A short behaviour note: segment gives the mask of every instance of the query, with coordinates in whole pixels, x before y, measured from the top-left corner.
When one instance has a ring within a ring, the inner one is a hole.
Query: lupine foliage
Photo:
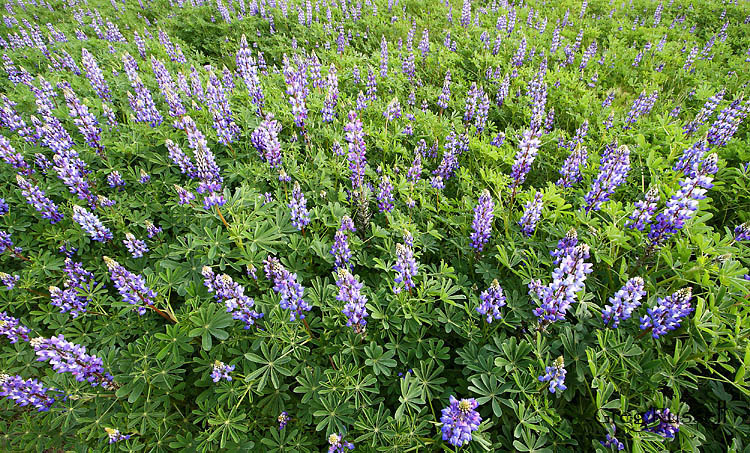
[[[750,235],[749,132],[750,8],[746,2],[666,0],[520,2],[453,0],[110,0],[5,0],[0,35],[0,328],[0,451],[389,451],[746,451],[750,444],[750,352]]]

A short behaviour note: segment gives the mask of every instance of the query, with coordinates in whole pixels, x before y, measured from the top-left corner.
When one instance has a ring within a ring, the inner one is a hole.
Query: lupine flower
[[[183,188],[175,183],[174,188],[178,194],[179,199],[178,203],[181,205],[190,204],[196,198],[194,193]]]
[[[165,140],[166,147],[167,147],[170,159],[179,167],[182,174],[186,174],[192,178],[196,176],[197,174],[195,167],[189,156],[186,155],[176,143],[169,139]]]
[[[656,433],[668,439],[674,439],[679,432],[681,424],[676,414],[671,413],[670,409],[666,408],[664,409],[651,409],[641,416],[645,431]]]
[[[34,171],[30,167],[21,154],[16,152],[7,138],[1,135],[0,136],[0,158],[7,164],[18,170],[19,173],[30,174]]]
[[[85,313],[89,300],[87,297],[83,297],[79,295],[77,287],[73,287],[62,290],[58,287],[54,286],[50,286],[49,289],[51,301],[49,302],[54,306],[60,308],[60,312],[63,313],[70,312],[74,319],[78,317],[81,313]]]
[[[0,198],[0,216],[2,216],[6,215],[9,211],[10,210],[9,206],[5,200],[6,199]]]
[[[533,199],[528,202],[524,207],[524,212],[518,223],[521,227],[521,232],[529,238],[534,232],[538,221],[539,221],[543,208],[543,192],[536,191]]]
[[[561,177],[557,180],[556,185],[564,187],[571,187],[576,183],[582,181],[581,169],[587,166],[587,157],[588,159],[587,147],[582,145],[578,145],[571,152],[565,161],[562,167],[559,171]]]
[[[718,114],[717,118],[709,129],[707,137],[709,144],[716,146],[724,146],[734,136],[743,120],[747,115],[750,107],[747,101],[743,103],[744,97],[742,96],[735,100]]]
[[[401,108],[400,103],[397,97],[394,97],[391,101],[387,106],[385,112],[384,110],[383,115],[387,121],[391,121],[401,117]]]
[[[367,297],[361,293],[363,284],[345,267],[339,269],[337,273],[338,278],[335,284],[339,287],[339,292],[336,298],[339,301],[344,302],[344,306],[342,311],[347,317],[347,326],[352,327],[355,333],[363,333],[367,322],[365,318],[369,316],[366,309]]]
[[[610,449],[615,447],[617,451],[621,451],[625,449],[625,445],[614,436],[616,429],[613,424],[613,430],[612,434],[608,433],[607,432],[605,440],[601,441],[600,440],[600,444],[606,448]],[[661,3],[658,5],[661,6]]]
[[[519,151],[517,152],[510,176],[513,180],[511,187],[514,194],[519,186],[525,181],[526,176],[530,169],[536,157],[536,156],[541,143],[532,130],[526,130],[519,144]]]
[[[540,323],[545,324],[563,320],[568,309],[572,303],[576,301],[577,293],[583,289],[587,274],[592,272],[592,265],[584,261],[589,258],[589,248],[585,243],[574,247],[571,251],[560,258],[558,267],[552,272],[552,282],[545,286],[538,280],[532,280],[529,284],[529,295],[535,295],[539,300],[540,306],[533,311],[539,319]]]
[[[391,212],[394,206],[393,202],[394,198],[392,193],[393,189],[390,179],[386,174],[381,177],[381,181],[378,187],[377,199],[378,201],[378,207],[380,212]]]
[[[156,107],[150,92],[143,83],[137,71],[138,67],[136,61],[126,52],[122,55],[123,66],[135,94],[128,92],[127,94],[130,106],[135,114],[135,121],[140,122],[148,123],[151,127],[155,127],[161,124],[164,119]]]
[[[444,82],[441,93],[438,98],[437,105],[442,109],[440,110],[447,108],[450,101],[451,92],[450,91],[451,78],[450,71],[446,71]]]
[[[140,170],[140,175],[139,182],[142,184],[146,184],[149,182],[150,182],[151,177],[150,176],[145,170],[141,169]]]
[[[273,114],[268,114],[265,119],[251,134],[251,142],[258,151],[262,160],[266,161],[271,168],[275,168],[280,167],[282,163],[281,148],[281,144],[278,137],[282,127],[280,122],[274,119]]]
[[[349,167],[352,172],[351,179],[353,189],[358,189],[362,187],[364,180],[366,162],[366,148],[364,140],[364,134],[361,121],[357,116],[356,111],[350,111],[348,115],[349,122],[345,125],[346,140],[349,144],[349,150],[348,155]]]
[[[494,206],[494,202],[488,190],[484,189],[479,198],[478,203],[474,209],[474,219],[472,225],[473,231],[471,235],[472,246],[477,252],[481,252],[491,236]]]
[[[553,366],[546,367],[545,372],[546,374],[538,377],[540,382],[549,382],[549,391],[552,393],[563,391],[567,389],[564,383],[565,377],[567,372],[564,367],[564,360],[562,355],[555,360]]]
[[[232,381],[232,378],[230,374],[236,367],[233,365],[227,365],[220,361],[216,360],[213,365],[211,375],[214,383],[219,382],[219,380],[224,379],[228,381]]]
[[[33,339],[29,342],[35,351],[39,361],[48,361],[55,371],[59,373],[71,373],[78,382],[88,382],[93,386],[101,385],[106,390],[118,388],[111,374],[104,371],[102,359],[86,353],[86,347],[69,342],[61,335],[48,338],[38,337]]]
[[[146,220],[145,223],[148,238],[152,238],[159,234],[163,231],[161,227],[155,225],[150,221]]]
[[[131,438],[130,434],[125,435],[121,433],[118,429],[115,429],[104,427],[106,434],[107,432],[109,444],[115,443],[123,440],[127,440]]]
[[[279,430],[283,430],[286,426],[290,418],[287,413],[288,412],[284,411],[277,417],[277,420],[279,424]]]
[[[338,115],[336,111],[339,93],[337,71],[335,65],[331,63],[328,74],[326,85],[328,86],[328,90],[321,113],[323,117],[323,122],[332,122]]]
[[[63,219],[63,215],[58,210],[57,206],[50,199],[46,197],[44,192],[37,186],[32,184],[18,173],[16,177],[18,184],[23,196],[27,199],[28,204],[31,204],[37,211],[42,213],[42,218],[49,219],[53,225]]]
[[[284,268],[276,258],[269,256],[264,262],[264,270],[267,278],[274,283],[273,290],[281,296],[280,304],[281,308],[290,310],[290,321],[305,318],[304,311],[310,311],[312,307],[303,299],[304,293],[304,287],[297,282],[297,275],[290,272]]]
[[[685,136],[689,136],[698,130],[713,113],[716,108],[723,99],[726,93],[726,89],[722,89],[708,99],[700,111],[696,116],[694,120],[684,126],[683,128]]]
[[[111,96],[109,87],[100,68],[99,67],[95,58],[86,48],[82,48],[82,64],[87,78],[99,97],[104,101],[111,102]]]
[[[209,209],[215,205],[220,206],[224,204],[225,200],[221,194],[223,179],[220,174],[220,170],[215,161],[214,155],[207,146],[205,136],[198,130],[196,124],[189,115],[182,118],[182,126],[187,135],[188,141],[190,148],[194,150],[194,154],[196,165],[196,174],[200,182],[197,192],[204,195],[204,208]]]
[[[690,303],[692,295],[691,288],[687,287],[676,292],[665,298],[658,298],[656,306],[647,310],[647,315],[642,317],[640,327],[642,330],[651,329],[652,337],[656,339],[680,327],[682,318],[686,317],[694,311]]]
[[[660,195],[657,187],[652,187],[647,191],[643,200],[636,202],[634,211],[626,222],[625,226],[639,231],[643,231],[647,225],[650,225],[652,217],[657,208],[657,205],[660,199]]]
[[[53,389],[45,387],[41,382],[35,379],[28,379],[24,380],[20,375],[11,376],[7,374],[0,374],[0,396],[12,400],[21,407],[32,406],[40,412],[48,411],[55,402],[57,397],[52,395]]]
[[[481,415],[475,410],[478,406],[478,402],[473,398],[457,400],[452,394],[449,399],[449,405],[441,410],[442,435],[442,439],[455,446],[460,447],[468,443],[472,440],[472,432],[477,430],[482,421]]]
[[[345,453],[346,450],[353,450],[355,445],[343,439],[344,435],[341,433],[337,434],[333,433],[328,437],[329,445],[328,453]]]
[[[735,241],[750,241],[750,222],[746,222],[735,227],[734,231],[735,235]]]
[[[69,109],[69,113],[80,132],[85,138],[87,145],[96,150],[97,154],[103,154],[103,147],[101,143],[101,130],[98,125],[98,120],[93,114],[89,112],[88,107],[84,104],[82,104],[80,100],[71,89],[70,85],[66,82],[58,85],[62,88],[62,91]]]
[[[30,329],[20,323],[18,319],[9,315],[4,311],[0,313],[0,335],[6,336],[12,345],[20,339],[24,341],[29,341],[29,335]]]
[[[54,169],[62,181],[68,188],[70,192],[77,195],[79,199],[87,201],[90,205],[95,206],[96,202],[96,197],[92,194],[89,182],[86,175],[91,171],[87,169],[87,164],[81,159],[75,150],[70,149],[58,152],[53,156]]]
[[[139,258],[143,256],[143,254],[148,252],[149,250],[146,244],[143,240],[138,239],[131,233],[126,233],[126,238],[123,242],[127,249],[131,254],[133,258]]]
[[[207,102],[208,108],[213,118],[213,125],[217,133],[219,143],[229,146],[241,132],[239,127],[233,119],[230,105],[223,86],[221,82],[215,74],[210,73],[207,88]]]
[[[606,148],[602,156],[598,174],[590,190],[584,198],[584,206],[587,211],[592,209],[596,211],[600,209],[602,204],[610,199],[616,188],[624,182],[630,169],[630,149],[625,145],[615,148],[613,144]]]
[[[647,293],[644,289],[644,280],[639,277],[635,277],[628,280],[622,288],[616,292],[614,296],[609,299],[609,304],[602,310],[602,317],[604,324],[616,329],[621,322],[630,318],[632,314],[641,304],[641,299]]]
[[[706,140],[699,140],[685,150],[673,167],[673,170],[682,172],[685,176],[694,177],[696,168],[704,158],[705,153],[709,151],[710,147]]]
[[[0,282],[5,286],[7,290],[12,290],[21,277],[17,275],[11,275],[0,271]]]
[[[418,182],[421,176],[422,170],[422,154],[419,150],[415,152],[415,157],[410,167],[407,172],[407,180],[414,184]]]
[[[113,236],[110,230],[104,226],[98,218],[92,213],[80,206],[74,204],[73,209],[73,220],[77,222],[82,228],[94,241],[107,242],[113,239]]]
[[[340,229],[336,232],[333,245],[330,252],[334,257],[334,268],[337,269],[344,267],[350,267],[350,260],[352,255],[348,241],[347,231],[356,231],[350,216],[343,216]]]
[[[258,75],[258,68],[256,64],[256,60],[252,57],[245,35],[243,33],[240,43],[240,47],[236,55],[237,71],[244,81],[249,93],[251,101],[260,113],[264,104],[264,96],[260,79]]]
[[[501,288],[496,278],[487,290],[483,291],[480,295],[481,305],[476,308],[477,312],[483,315],[486,315],[486,321],[491,324],[494,318],[496,320],[502,319],[499,309],[505,305],[506,298],[504,295],[502,287]]]
[[[413,246],[409,244],[412,235],[408,234],[408,240],[405,235],[405,244],[397,244],[396,249],[397,258],[393,268],[397,273],[394,282],[393,292],[398,295],[404,288],[411,293],[411,289],[415,287],[413,280],[418,271],[418,265],[414,257]]]
[[[144,315],[146,311],[146,307],[154,307],[154,298],[158,295],[146,285],[145,280],[141,275],[137,275],[127,270],[116,261],[106,256],[103,257],[106,264],[115,287],[123,298],[123,301],[136,306],[135,309],[140,316]]]
[[[213,292],[215,298],[219,301],[224,303],[228,312],[232,313],[232,318],[245,322],[245,329],[250,329],[263,314],[259,313],[254,310],[254,300],[244,294],[244,287],[235,282],[229,275],[225,274],[216,275],[210,267],[204,266],[201,272],[204,278],[204,284],[207,288],[209,292]]]
[[[283,72],[287,88],[286,92],[289,96],[289,101],[292,107],[292,112],[295,123],[299,128],[304,129],[308,111],[305,103],[308,92],[306,68],[302,67],[296,70],[285,57],[284,61]]]
[[[110,173],[107,177],[107,182],[109,186],[109,187],[114,188],[124,186],[125,184],[119,172],[115,170]]]
[[[696,172],[695,177],[688,177],[679,182],[681,188],[666,204],[666,209],[656,216],[649,232],[648,236],[651,242],[650,248],[657,247],[685,226],[686,222],[693,217],[699,206],[699,200],[706,198],[705,193],[712,187],[713,175],[718,170],[717,163],[718,156],[714,153],[706,157]]]
[[[301,231],[310,223],[309,213],[306,206],[306,200],[300,188],[299,182],[295,181],[292,192],[290,201],[288,206],[291,210],[292,225]]]

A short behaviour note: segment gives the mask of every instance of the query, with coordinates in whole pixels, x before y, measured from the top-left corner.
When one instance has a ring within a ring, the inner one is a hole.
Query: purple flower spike
[[[476,308],[477,312],[486,316],[487,323],[492,323],[493,319],[496,320],[502,319],[499,309],[506,305],[506,298],[504,295],[502,287],[501,288],[498,281],[496,278],[487,290],[483,291],[480,296],[481,303],[479,307]]]
[[[564,360],[562,356],[560,356],[554,362],[553,366],[547,366],[545,372],[546,374],[538,378],[540,382],[549,382],[549,391],[552,393],[560,392],[566,390],[567,388],[564,384],[566,373],[564,366]]]
[[[471,234],[472,246],[478,253],[482,251],[485,245],[489,240],[492,230],[492,226],[494,206],[494,202],[488,190],[484,189],[479,198],[478,203],[474,209],[474,218],[472,226],[474,232]]]
[[[478,406],[478,402],[473,398],[457,400],[452,394],[449,400],[449,405],[441,411],[442,435],[442,439],[455,446],[460,447],[468,443],[472,440],[472,432],[477,430],[482,421],[481,415],[475,410]]]
[[[694,310],[690,303],[692,295],[691,288],[689,287],[680,290],[665,298],[658,298],[656,306],[647,310],[647,315],[642,317],[640,327],[643,330],[651,329],[652,337],[656,339],[680,327],[682,319],[691,314]]]
[[[644,280],[639,277],[635,277],[628,280],[624,286],[618,291],[609,300],[610,305],[606,305],[602,313],[602,317],[604,324],[616,328],[619,326],[620,322],[629,319],[634,311],[641,305],[641,299],[647,293],[644,289]]]
[[[228,381],[232,381],[232,378],[230,374],[236,367],[232,365],[227,365],[220,361],[216,360],[213,365],[211,375],[214,383],[219,382],[222,378]]]

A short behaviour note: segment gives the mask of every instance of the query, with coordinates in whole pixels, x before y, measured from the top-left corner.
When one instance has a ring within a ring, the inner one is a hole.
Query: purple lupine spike
[[[31,174],[33,171],[22,155],[15,150],[8,139],[0,134],[0,157],[6,164],[10,165],[17,170],[19,174]]]
[[[34,132],[31,127],[28,126],[18,112],[14,109],[16,103],[7,98],[5,95],[0,95],[0,99],[2,99],[2,106],[0,106],[0,125],[4,126],[11,130],[16,132],[28,142],[33,143],[37,140]]]
[[[577,293],[585,288],[586,275],[592,272],[592,265],[584,261],[589,258],[589,248],[585,243],[577,246],[560,260],[558,267],[553,271],[551,283],[545,286],[538,280],[534,280],[529,283],[529,294],[536,296],[539,300],[539,306],[534,311],[535,315],[539,318],[539,322],[543,325],[563,320],[570,305],[577,300]]]
[[[23,341],[29,341],[29,337],[30,329],[24,325],[16,318],[7,314],[8,313],[4,311],[0,313],[0,335],[7,337],[11,344],[16,343],[19,339]]]
[[[216,360],[213,365],[212,368],[211,376],[214,383],[218,382],[223,379],[227,381],[232,381],[232,378],[230,374],[236,367],[233,365],[227,365],[220,361]]]
[[[460,447],[468,443],[472,440],[472,432],[477,430],[482,421],[480,414],[475,410],[479,405],[477,401],[473,398],[457,400],[452,394],[449,399],[449,405],[441,410],[441,425],[442,439],[449,442],[453,446]]]
[[[50,223],[54,224],[63,219],[63,215],[58,210],[57,206],[50,199],[46,197],[44,192],[37,186],[32,184],[19,174],[16,177],[18,185],[21,190],[22,194],[27,200],[28,204],[31,204],[37,211],[42,213],[42,218],[50,220]]]
[[[116,170],[111,172],[111,173],[107,175],[107,182],[110,188],[122,187],[126,185],[119,172]]]
[[[537,223],[540,218],[543,208],[543,192],[536,191],[532,200],[529,201],[524,207],[524,212],[518,223],[520,226],[523,234],[528,237],[532,236],[536,228]]]
[[[252,56],[244,33],[241,38],[240,47],[236,55],[237,70],[244,82],[249,93],[251,101],[256,107],[261,114],[264,103],[264,95],[260,79],[258,75],[258,68],[255,60]]]
[[[182,174],[186,174],[192,178],[197,175],[194,165],[189,156],[186,155],[176,143],[169,139],[165,140],[165,144],[168,150],[170,159],[179,167]]]
[[[62,334],[48,338],[37,337],[29,341],[36,353],[38,361],[48,361],[54,370],[59,373],[71,373],[78,382],[88,382],[93,386],[99,385],[103,388],[109,390],[117,389],[118,385],[114,380],[113,376],[104,370],[102,359],[86,353],[86,347],[72,343],[66,340]]]
[[[493,146],[497,147],[501,147],[505,140],[505,134],[502,132],[498,132],[498,133],[493,139],[490,144]]]
[[[549,382],[549,389],[550,393],[554,393],[563,391],[567,389],[564,382],[567,372],[564,367],[564,358],[561,356],[555,360],[553,366],[546,367],[545,371],[545,375],[537,377],[540,382]]]
[[[734,240],[739,242],[740,241],[750,241],[750,222],[746,222],[736,226],[734,230]]]
[[[194,97],[200,102],[205,102],[205,95],[203,87],[200,76],[197,69],[193,66],[191,66],[190,80],[191,84],[191,91]]]
[[[5,200],[6,199],[0,198],[0,216],[2,216],[6,215],[9,211],[10,210],[9,206]]]
[[[263,314],[255,311],[254,306],[254,300],[244,294],[244,287],[235,282],[229,275],[225,274],[216,275],[210,267],[204,266],[201,272],[204,278],[204,284],[219,302],[223,302],[227,308],[227,312],[232,313],[233,319],[242,320],[245,324],[244,329],[250,329]]]
[[[690,147],[686,149],[678,160],[673,166],[673,170],[682,172],[686,176],[695,177],[695,166],[701,162],[706,152],[710,151],[710,146],[706,140],[699,140]]]
[[[269,256],[264,262],[264,270],[267,278],[274,283],[273,290],[281,296],[280,305],[281,308],[290,310],[290,322],[305,318],[304,311],[309,311],[313,308],[303,299],[304,295],[304,287],[297,282],[297,275],[285,269],[276,258]]]
[[[599,210],[604,202],[608,201],[618,186],[624,182],[630,169],[630,150],[625,144],[616,148],[614,143],[607,147],[602,155],[601,162],[597,176],[590,190],[584,198],[584,206],[587,211],[592,210]]]
[[[287,412],[283,411],[277,418],[277,420],[279,424],[279,430],[283,430],[286,426],[290,418]]]
[[[150,175],[143,169],[140,169],[139,175],[140,173],[139,182],[141,184],[147,184],[151,179]]]
[[[295,181],[292,192],[290,201],[288,206],[291,210],[292,225],[301,231],[310,223],[309,211],[307,209],[306,204],[306,200],[299,184],[299,182]]]
[[[410,244],[411,235],[405,237],[405,244],[398,243],[396,247],[396,252],[397,258],[393,268],[397,272],[394,282],[393,290],[395,294],[399,294],[404,288],[410,293],[415,286],[413,277],[417,275],[418,269],[418,265],[414,257],[413,244]]]
[[[401,108],[399,100],[397,97],[394,97],[387,106],[385,111],[383,113],[384,118],[385,116],[386,121],[391,121],[401,117]]]
[[[137,239],[132,233],[126,233],[125,238],[123,242],[127,249],[131,254],[132,258],[139,258],[143,256],[143,254],[148,252],[149,250],[144,240]]]
[[[73,318],[77,318],[80,314],[85,313],[89,300],[87,297],[80,296],[77,287],[73,287],[64,289],[54,286],[50,286],[49,289],[51,305],[58,307],[61,313],[70,312]]]
[[[587,167],[587,160],[588,156],[587,147],[583,145],[577,145],[571,152],[565,161],[562,167],[559,171],[561,177],[557,180],[556,185],[564,187],[571,187],[576,183],[581,181],[582,179],[581,169]]]
[[[530,170],[531,166],[535,159],[541,142],[530,129],[523,132],[523,136],[519,143],[519,151],[517,152],[510,176],[513,180],[511,186],[514,196],[519,186],[525,181],[526,176]]]
[[[292,107],[292,113],[296,126],[304,130],[308,112],[306,104],[307,93],[308,95],[306,68],[303,67],[295,69],[291,64],[287,58],[284,61],[283,73],[285,78],[286,87],[286,92],[289,96],[288,99]]]
[[[331,63],[326,81],[328,91],[324,102],[324,106],[322,110],[323,122],[331,122],[338,116],[336,109],[338,102],[339,92],[337,70],[335,65]]]
[[[691,288],[687,287],[678,291],[667,297],[663,298],[658,298],[656,306],[647,310],[647,315],[642,317],[640,321],[640,329],[645,330],[650,329],[652,337],[656,339],[680,327],[682,319],[691,314],[694,310],[690,303],[692,295]]]
[[[364,140],[364,133],[361,120],[357,117],[357,113],[353,110],[348,113],[349,122],[345,125],[346,140],[349,144],[349,151],[347,156],[349,163],[349,167],[352,172],[351,178],[353,190],[363,188],[365,172],[365,167],[367,163],[366,156],[366,146]]]
[[[471,246],[475,249],[477,253],[481,252],[491,236],[494,212],[494,202],[488,190],[486,189],[482,191],[474,210],[474,217],[472,225],[473,231],[471,235]]]
[[[103,155],[104,149],[101,143],[101,130],[98,125],[98,121],[94,115],[90,113],[87,106],[83,104],[73,91],[67,82],[60,84],[67,105],[69,109],[69,113],[78,128],[79,132],[83,135],[87,145],[94,149],[99,155]]]
[[[0,271],[0,283],[5,286],[7,290],[12,290],[20,279],[20,276],[16,275],[11,275]]]
[[[218,136],[218,141],[225,146],[229,146],[241,132],[239,127],[233,119],[230,105],[223,86],[221,82],[212,71],[209,75],[209,82],[207,86],[207,104],[213,118],[213,124]]]
[[[438,98],[437,104],[441,109],[441,111],[447,108],[450,101],[451,93],[450,89],[451,81],[451,75],[449,69],[446,73],[441,93]]]
[[[135,114],[135,121],[138,122],[148,123],[151,127],[156,127],[162,123],[163,117],[156,107],[150,92],[143,83],[138,73],[138,67],[136,62],[130,54],[126,52],[122,56],[123,66],[135,94],[128,92],[127,94],[130,106]]]
[[[381,35],[381,46],[380,69],[380,76],[383,78],[387,78],[388,72],[388,43],[384,35]]]
[[[348,238],[344,230],[338,230],[334,237],[334,243],[331,248],[330,252],[334,257],[334,268],[337,269],[344,267],[349,267],[352,253],[349,247]]]
[[[688,137],[699,129],[713,113],[726,94],[726,89],[724,88],[709,98],[694,119],[694,120],[687,124],[683,128],[684,134]]]
[[[121,433],[118,429],[114,429],[106,427],[104,429],[108,436],[108,440],[109,444],[112,444],[123,440],[127,440],[131,438],[131,435],[129,434],[126,435]]]
[[[111,102],[111,91],[95,58],[86,48],[82,48],[82,64],[87,77],[92,87],[100,98],[104,101]]]
[[[483,291],[480,295],[481,305],[475,309],[477,312],[486,317],[487,323],[492,323],[493,319],[496,320],[502,319],[499,309],[506,305],[506,298],[504,295],[502,287],[500,287],[498,280],[495,279],[487,290]]]
[[[339,292],[336,298],[339,301],[344,302],[343,314],[347,316],[347,326],[352,327],[355,333],[361,334],[365,332],[365,327],[367,323],[366,319],[369,315],[366,309],[367,297],[360,293],[364,285],[345,267],[339,268],[337,274],[338,278],[335,284],[339,287]]]
[[[73,220],[77,222],[87,234],[88,233],[92,240],[102,242],[107,242],[113,239],[111,231],[102,224],[98,217],[81,206],[75,205],[73,207]]]
[[[616,292],[614,296],[609,299],[609,304],[605,306],[602,312],[602,317],[604,324],[616,329],[621,322],[630,318],[632,314],[641,304],[641,299],[647,293],[644,289],[645,281],[639,277],[635,277],[628,280],[622,288]]]
[[[443,189],[446,181],[451,178],[459,167],[458,158],[462,153],[468,150],[468,137],[464,134],[459,135],[452,131],[446,138],[444,146],[444,152],[440,163],[436,169],[432,172],[434,176],[431,181],[431,185],[438,189]]]
[[[422,170],[422,154],[418,149],[415,153],[415,157],[410,167],[407,172],[407,180],[414,184],[418,182],[421,176]]]
[[[206,141],[205,137],[198,129],[191,117],[186,115],[182,119],[182,128],[185,130],[188,140],[189,147],[194,150],[194,156],[196,164],[196,176],[200,181],[197,193],[204,194],[204,208],[208,210],[215,205],[220,206],[226,203],[222,193],[222,187],[223,179],[220,174],[220,170],[215,161],[214,155],[208,147]]]
[[[680,428],[681,424],[676,414],[671,413],[669,408],[662,409],[651,409],[642,415],[642,422],[645,431],[652,432],[669,439],[674,439]]]
[[[158,235],[163,231],[162,227],[156,225],[150,221],[146,220],[145,223],[148,238],[152,238]]]
[[[707,137],[708,143],[715,146],[724,146],[734,135],[737,131],[740,125],[750,110],[750,101],[743,102],[745,96],[741,96],[720,112],[714,122],[709,129]]]
[[[178,204],[183,205],[190,204],[196,197],[194,193],[174,183],[174,188],[178,195]]]
[[[577,231],[573,228],[571,228],[562,239],[559,240],[556,248],[550,251],[550,254],[554,259],[552,264],[556,265],[560,263],[564,257],[570,254],[578,244]]]
[[[282,127],[280,122],[274,119],[273,115],[269,113],[266,117],[253,132],[250,137],[252,145],[257,149],[260,155],[261,159],[267,162],[271,168],[277,168],[282,165],[281,144],[277,136],[281,131]]]
[[[157,295],[153,290],[146,286],[145,279],[140,275],[134,274],[126,269],[116,261],[106,256],[103,257],[115,287],[123,298],[123,301],[135,306],[135,309],[141,316],[145,314],[147,307],[154,308],[154,300]]]
[[[162,61],[151,55],[151,59],[152,69],[157,82],[169,108],[169,114],[173,117],[178,118],[186,114],[186,110],[180,99],[174,80],[172,76]]]
[[[56,392],[51,388],[45,387],[41,382],[35,379],[24,379],[18,375],[11,376],[7,374],[0,374],[0,396],[14,401],[20,407],[31,406],[35,408],[40,412],[48,411],[56,401],[58,395],[52,395]]]
[[[344,440],[344,435],[341,433],[334,433],[328,436],[329,447],[328,448],[328,453],[344,453],[348,450],[354,450],[354,444],[350,442]]]
[[[718,156],[714,153],[705,158],[701,165],[697,168],[695,177],[687,177],[679,182],[681,189],[667,201],[665,210],[656,216],[649,232],[648,236],[651,243],[649,247],[653,249],[659,246],[685,226],[686,222],[693,217],[699,206],[699,200],[705,199],[707,190],[713,187],[713,175],[718,170],[717,163]]]
[[[475,114],[477,108],[477,104],[480,91],[477,87],[476,82],[473,82],[468,90],[465,104],[464,115],[463,119],[465,123],[469,123],[473,118]]]
[[[383,175],[379,184],[378,189],[377,198],[379,211],[382,213],[385,212],[392,212],[394,205],[393,203],[394,199],[392,191],[393,191],[393,186],[390,179],[387,175]]]
[[[643,231],[647,225],[650,225],[653,215],[657,209],[657,205],[660,200],[660,195],[657,187],[652,187],[647,191],[643,200],[636,202],[634,212],[629,217],[625,224],[628,228],[635,229],[639,231]]]

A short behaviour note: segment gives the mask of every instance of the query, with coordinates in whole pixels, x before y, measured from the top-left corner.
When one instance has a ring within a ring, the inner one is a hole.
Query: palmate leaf
[[[481,405],[490,402],[493,412],[496,417],[502,416],[502,407],[499,405],[502,400],[501,396],[512,387],[512,384],[499,381],[496,376],[488,374],[474,375],[468,380],[473,384],[468,387],[468,390],[480,396],[476,397],[477,402]]]
[[[263,341],[260,347],[262,356],[249,352],[243,356],[247,359],[262,366],[245,377],[246,381],[252,381],[257,380],[257,384],[256,391],[261,392],[269,382],[275,389],[279,388],[281,376],[291,376],[291,371],[282,365],[290,362],[291,358],[289,355],[292,349],[288,348],[282,353],[281,348],[277,343],[273,343],[270,347]]]
[[[316,431],[321,431],[325,430],[326,433],[335,433],[345,432],[347,426],[354,424],[355,420],[352,416],[354,414],[354,410],[348,402],[342,401],[334,395],[328,395],[314,405],[313,416],[320,419],[316,426]]]
[[[395,413],[395,420],[401,420],[405,411],[412,413],[419,413],[420,407],[418,406],[425,404],[425,400],[422,396],[423,392],[423,387],[412,377],[410,373],[406,373],[401,380],[400,383],[401,396],[399,398],[399,405]]]
[[[206,351],[210,350],[213,344],[212,337],[215,337],[220,340],[225,340],[229,337],[229,333],[224,329],[231,325],[233,321],[231,316],[223,310],[216,304],[208,304],[202,308],[196,313],[192,314],[189,318],[193,325],[197,326],[189,331],[188,337],[194,337],[200,336],[202,348]]]
[[[365,352],[368,358],[366,359],[365,364],[372,367],[376,376],[382,374],[390,377],[391,372],[391,368],[395,367],[398,363],[393,359],[395,352],[391,350],[386,351],[379,345],[372,341],[369,346],[365,346]]]

